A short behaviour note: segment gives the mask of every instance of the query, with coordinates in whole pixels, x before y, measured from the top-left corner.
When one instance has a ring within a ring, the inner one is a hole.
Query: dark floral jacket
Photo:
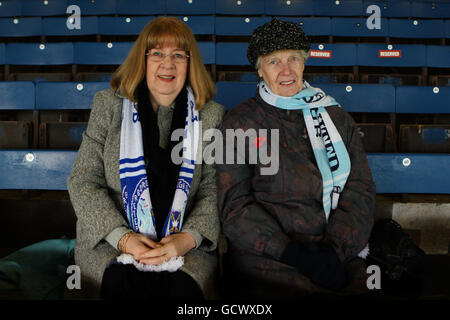
[[[225,146],[231,142],[226,139],[226,129],[257,129],[279,129],[279,171],[273,175],[261,175],[261,167],[269,167],[258,162],[251,165],[249,156],[239,154],[246,159],[246,164],[217,164],[218,204],[223,231],[228,241],[230,257],[236,270],[254,278],[295,288],[308,293],[322,290],[291,266],[281,263],[279,259],[287,245],[293,239],[306,242],[325,241],[332,245],[340,258],[344,263],[354,259],[367,244],[373,223],[372,213],[375,202],[375,187],[364,149],[355,122],[347,112],[337,106],[328,107],[327,111],[339,132],[347,148],[351,161],[351,171],[343,191],[340,196],[338,208],[331,211],[327,224],[322,203],[322,180],[320,172],[317,167],[301,110],[286,111],[268,105],[258,95],[240,104],[227,113],[221,127]],[[261,135],[254,139],[246,139],[246,149],[259,148],[265,143],[271,151],[271,134],[275,131],[267,130],[267,137]]]

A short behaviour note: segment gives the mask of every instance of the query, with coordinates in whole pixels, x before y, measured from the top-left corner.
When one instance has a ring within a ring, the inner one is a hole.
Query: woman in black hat
[[[347,292],[366,289],[367,274],[363,260],[368,252],[368,241],[373,222],[372,212],[375,204],[375,187],[363,146],[353,119],[333,98],[304,81],[303,73],[310,46],[308,39],[298,24],[274,19],[254,31],[248,47],[247,57],[258,73],[260,80],[255,96],[233,108],[226,116],[221,128],[226,138],[226,129],[240,128],[245,131],[267,129],[266,133],[245,144],[249,152],[260,153],[263,147],[270,148],[271,156],[279,158],[277,170],[267,173],[267,165],[260,162],[253,164],[242,154],[246,164],[231,164],[217,165],[217,176],[219,208],[223,230],[229,244],[225,270],[234,276],[226,283],[239,288],[231,294],[247,297],[293,298],[313,293]],[[225,144],[228,148],[233,141],[225,140]],[[232,150],[239,153],[236,147]]]

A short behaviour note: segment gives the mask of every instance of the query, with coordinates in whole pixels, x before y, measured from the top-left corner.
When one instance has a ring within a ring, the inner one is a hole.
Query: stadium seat
[[[67,22],[69,18],[51,17],[46,17],[42,18],[42,35],[47,36],[73,36],[90,35],[94,35],[98,34],[98,17],[94,16],[85,16],[80,21],[80,29],[69,29],[67,26]]]
[[[450,185],[447,180],[450,175],[450,166],[447,165],[450,161],[450,155],[430,154],[369,154],[368,159],[378,194],[399,193],[440,194],[446,194],[450,193]]]
[[[166,13],[166,0],[154,0],[150,1],[146,0],[116,0],[116,13],[120,15],[158,15]]]
[[[89,15],[101,15],[116,14],[116,0],[70,0],[68,4],[71,5],[77,5],[80,9],[82,16]],[[131,1],[127,1],[127,3],[132,3]]]
[[[35,106],[35,86],[33,82],[11,81],[0,81],[0,96],[2,97],[0,100],[0,110],[34,110]]]
[[[395,38],[444,38],[444,21],[437,19],[428,20],[424,19],[389,19],[389,36]]]
[[[207,16],[195,16],[191,15],[189,16],[175,16],[178,18],[188,25],[194,35],[213,35],[214,33],[214,16],[211,15]]]
[[[30,1],[24,0],[20,1],[22,6],[21,15],[24,16],[36,16],[34,17],[52,16],[65,15],[67,7],[71,4],[71,1],[61,0],[52,0],[46,1],[40,0]]]
[[[394,45],[380,44],[373,44],[359,43],[357,46],[357,64],[360,66],[394,67],[419,67],[426,66],[426,49],[425,45],[393,44]]]
[[[59,43],[47,43],[43,44],[37,43],[8,43],[6,46],[6,64],[15,65],[62,65],[73,64],[74,60],[73,49],[73,43],[61,42]]]
[[[61,151],[39,150],[0,150],[0,162],[2,166],[0,184],[0,189],[60,190],[67,190],[66,181],[77,155],[77,151]]]
[[[215,59],[217,65],[226,65],[243,66],[250,65],[250,64],[246,56],[248,45],[247,43],[231,43],[218,42],[216,45],[216,61]]]
[[[216,14],[235,15],[243,16],[250,15],[260,15],[264,14],[264,0],[229,0],[225,1],[221,0],[215,0]]]
[[[388,34],[388,20],[384,18],[381,18],[381,29],[369,29],[366,24],[367,20],[366,18],[343,18],[340,17],[336,18],[331,18],[331,35],[335,36],[348,37],[386,37]]]
[[[335,98],[346,111],[351,112],[378,113],[395,113],[395,89],[393,85],[373,84],[321,84],[317,86],[329,95]]]
[[[36,109],[40,111],[45,110],[90,110],[93,99],[96,92],[110,87],[109,82],[87,82],[83,83],[71,82],[41,82],[36,85]],[[39,148],[64,149],[78,149],[82,140],[82,133],[86,130],[87,122],[61,121],[42,121],[39,126]]]
[[[363,15],[368,16],[373,15],[372,10],[367,14],[367,8],[372,5],[377,5],[380,9],[381,17],[388,18],[397,18],[404,17],[402,18],[410,17],[411,7],[410,1],[402,0],[391,0],[387,1],[383,0],[384,1],[374,0],[364,0],[363,3]]]
[[[415,1],[411,1],[411,16],[421,18],[450,18],[450,3],[447,1],[443,2],[435,1],[429,2]]]
[[[13,111],[33,111],[35,106],[35,87],[32,82],[12,81],[14,82],[2,81],[0,83],[0,95],[2,98],[0,101],[0,111],[10,110]],[[0,121],[0,148],[8,149],[27,148],[31,147],[32,133],[32,121],[16,120],[10,120]]]
[[[204,64],[208,65],[209,64],[214,64],[216,61],[215,51],[215,47],[213,42],[199,41],[197,44]]]
[[[135,42],[117,42],[113,43],[109,42],[76,42],[74,45],[74,58],[75,64],[84,65],[120,65],[125,59],[134,43]]]
[[[446,38],[450,38],[450,19],[446,19],[445,22],[445,27],[444,25],[445,31],[445,36]]]
[[[5,45],[4,43],[0,43],[0,65],[4,65],[5,63]]]
[[[299,23],[301,27],[307,36],[327,36],[331,35],[331,19],[328,17],[276,17],[280,20],[290,21],[292,22]]]
[[[268,22],[271,20],[269,17],[216,17],[215,22],[215,31],[216,35],[221,36],[250,36],[255,28]]]
[[[328,44],[312,44],[311,47],[309,57],[306,63],[306,67],[311,66],[329,66],[333,67],[338,66],[355,66],[357,61],[356,56],[356,45],[351,43],[333,44]]]
[[[450,87],[416,86],[400,86],[396,88],[396,113],[408,113],[431,114],[450,114],[450,110],[448,102],[450,99]]]
[[[257,88],[257,82],[232,82],[218,81],[216,84],[217,90],[217,94],[214,100],[218,103],[222,104],[227,110],[230,110],[237,105],[242,102],[254,96],[256,92]]]
[[[166,8],[167,14],[184,15],[213,15],[215,12],[215,1],[211,0],[166,0]]]
[[[427,61],[426,65],[429,67],[440,68],[450,68],[450,46],[427,45]]]
[[[401,124],[399,128],[399,151],[409,153],[443,153],[450,154],[450,125],[446,124],[423,124],[417,125]]]
[[[265,15],[284,16],[309,16],[313,15],[314,9],[313,0],[294,1],[280,0],[265,0]]]
[[[147,23],[154,19],[154,16],[141,16],[119,17],[110,17],[104,16],[99,18],[99,25],[98,29],[100,35],[137,35],[140,33]]]
[[[0,7],[0,17],[18,17],[22,15],[21,12],[21,1],[7,0],[6,1],[2,1],[2,5]]]
[[[17,37],[40,36],[42,33],[42,19],[39,17],[29,17],[25,18],[0,18],[0,37]]]
[[[93,99],[95,93],[99,91],[110,87],[109,82],[86,82],[82,83],[74,82],[40,82],[36,84],[36,110],[77,110],[90,109]]]
[[[331,17],[342,16],[361,16],[363,13],[362,8],[363,8],[361,0],[342,0],[338,1],[334,0],[323,0],[319,1],[315,0],[314,3],[314,15],[319,16],[327,16]]]

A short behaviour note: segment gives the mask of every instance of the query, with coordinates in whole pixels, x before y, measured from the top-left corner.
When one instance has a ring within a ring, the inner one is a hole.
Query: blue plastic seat
[[[306,34],[308,36],[327,36],[331,35],[331,19],[328,17],[276,17],[280,20],[289,21],[299,23],[302,29]]]
[[[252,15],[260,15],[264,14],[264,0],[226,0],[228,1],[220,0],[215,0],[216,14],[237,15],[241,16]]]
[[[134,43],[135,42],[116,42],[112,43],[100,42],[76,42],[74,46],[74,58],[75,64],[86,65],[118,65],[122,64],[128,55],[129,52]]]
[[[311,47],[309,57],[306,63],[306,66],[352,66],[356,65],[356,45],[349,43],[344,43],[340,44],[312,44]]]
[[[52,16],[65,15],[67,7],[72,3],[72,1],[62,0],[56,0],[58,1],[53,0],[45,1],[41,0],[35,1],[37,0],[21,0],[22,7],[22,11],[21,9],[22,16],[37,16],[35,17]]]
[[[91,109],[91,106],[95,93],[101,90],[109,88],[110,86],[109,82],[40,82],[36,84],[36,110],[76,110]]]
[[[204,64],[214,64],[216,60],[215,53],[215,46],[213,42],[212,42],[200,41],[202,42],[197,42],[198,47]]]
[[[4,65],[5,63],[5,45],[4,43],[0,43],[0,65]]]
[[[342,0],[338,1],[334,0],[319,0],[321,1],[314,0],[314,15],[319,16],[327,16],[331,17],[340,16],[361,16],[363,13],[362,7],[363,9],[362,0]]]
[[[204,16],[195,16],[192,15],[188,16],[175,16],[178,18],[188,25],[192,32],[196,35],[213,35],[214,33],[214,16],[210,15]]]
[[[446,38],[450,38],[450,19],[446,19],[448,20],[445,20],[445,36]]]
[[[150,1],[146,0],[116,0],[116,13],[120,15],[158,15],[166,13],[166,0],[154,0]]]
[[[0,150],[0,162],[2,166],[0,182],[0,189],[20,189],[53,190],[67,190],[66,180],[71,171],[72,167],[77,155],[77,151],[61,151],[39,150]]]
[[[42,33],[42,19],[39,17],[28,17],[26,18],[0,18],[0,37],[17,37],[36,36],[40,36]]]
[[[396,113],[423,113],[427,114],[440,113],[449,114],[450,112],[449,104],[450,98],[450,87],[415,86],[398,86],[396,89]]]
[[[214,100],[219,103],[223,105],[227,110],[230,110],[237,105],[254,96],[255,96],[257,89],[257,82],[230,82],[218,81],[216,84],[217,90],[217,94]]]
[[[432,20],[420,19],[407,20],[405,19],[389,19],[389,36],[396,38],[444,38],[444,21],[437,19]]]
[[[433,1],[431,2],[425,2],[411,1],[411,16],[421,18],[450,18],[450,4],[448,1],[444,2]]]
[[[450,68],[450,46],[446,46],[428,45],[427,48],[427,67],[444,68]]]
[[[42,19],[42,35],[49,36],[67,36],[90,35],[94,35],[98,34],[98,17],[94,16],[85,16],[80,21],[80,29],[69,29],[67,26],[67,18],[53,17],[47,17]]]
[[[447,180],[450,175],[450,166],[447,165],[450,163],[450,154],[379,154],[376,153],[367,155],[368,160],[376,186],[377,194],[399,193],[450,194],[450,185]]]
[[[314,9],[313,2],[315,1],[311,0],[304,0],[300,1],[296,0],[292,1],[280,0],[265,0],[265,15],[286,16],[308,16],[313,15]]]
[[[340,104],[342,108],[349,112],[359,112],[382,113],[395,113],[395,90],[394,86],[385,84],[320,84],[316,86],[320,88],[327,94],[331,96]],[[310,85],[314,86],[316,85],[312,84]]]
[[[17,17],[22,15],[21,13],[22,11],[21,2],[16,0],[3,0],[1,5],[0,8],[0,17]]]
[[[247,36],[251,35],[255,28],[262,25],[271,20],[271,18],[267,17],[216,17],[215,22],[215,31],[216,35],[225,36]]]
[[[98,31],[100,35],[137,35],[140,33],[147,23],[154,19],[154,16],[141,16],[119,17],[108,17],[99,17]]]
[[[372,5],[377,5],[380,9],[381,17],[388,18],[395,17],[393,18],[404,17],[410,17],[411,7],[410,1],[402,0],[391,0],[387,1],[383,0],[384,1],[376,0],[364,0],[363,3],[363,15],[368,16],[373,14],[372,11],[369,13],[367,13],[367,8]]]
[[[89,15],[101,15],[116,14],[116,0],[93,0],[95,1],[89,0],[70,0],[67,5],[77,5],[80,9],[82,16]],[[126,2],[131,3],[131,0]]]
[[[215,1],[211,0],[166,0],[166,10],[168,14],[197,15],[211,15],[215,13]]]
[[[73,49],[73,43],[61,42],[59,43],[47,43],[43,44],[35,43],[10,43],[6,45],[6,64],[17,65],[62,65],[73,64],[74,60]]]
[[[35,106],[35,86],[33,82],[27,81],[0,81],[0,110],[34,110]]]
[[[250,65],[246,55],[248,44],[246,43],[233,43],[218,42],[216,45],[216,64],[219,65]]]
[[[357,46],[357,64],[360,66],[369,66],[392,67],[419,67],[426,66],[426,49],[425,45],[396,44],[392,45],[380,44],[371,44],[359,43]]]
[[[331,18],[331,33],[333,36],[356,37],[386,37],[388,34],[388,20],[384,18],[381,18],[381,29],[369,29],[366,24],[367,18],[339,18]]]

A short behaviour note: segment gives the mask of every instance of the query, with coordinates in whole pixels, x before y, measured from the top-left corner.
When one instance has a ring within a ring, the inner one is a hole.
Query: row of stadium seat
[[[408,38],[432,38],[436,39],[443,38],[450,38],[450,19],[410,19],[380,18],[380,29],[368,29],[366,18],[318,17],[276,17],[280,19],[300,23],[306,34],[310,36],[377,37]],[[50,17],[0,18],[0,37],[64,36],[99,35],[138,35],[145,25],[156,16],[102,17],[90,16],[81,18],[79,28],[68,28],[68,18],[58,17]],[[272,17],[215,17],[211,15],[204,16],[176,16],[187,24],[195,35],[240,36],[250,36],[255,28],[271,20]]]
[[[51,16],[66,15],[68,6],[77,5],[80,9],[81,15],[111,15],[115,14],[124,15],[132,14],[141,15],[164,14],[191,14],[246,15],[299,15],[306,16],[310,15],[319,16],[357,16],[370,15],[371,11],[367,12],[368,6],[379,5],[381,16],[386,17],[412,17],[441,18],[450,16],[450,4],[443,0],[415,0],[411,1],[401,0],[274,0],[156,0],[149,1],[143,0],[16,0],[1,0],[0,5],[0,17],[37,16]]]
[[[450,87],[414,86],[398,86],[375,84],[319,84],[323,90],[337,99],[348,112],[395,113],[450,114],[450,109],[448,103],[450,99]],[[0,110],[61,110],[90,109],[93,97],[97,91],[109,88],[109,82],[40,82],[36,83],[24,81],[0,81]],[[254,95],[256,91],[256,83],[220,81],[216,83],[218,91],[216,101],[222,104],[228,109]]]
[[[450,125],[423,123],[418,126],[416,122],[412,124],[402,123],[398,129],[394,120],[395,116],[418,114],[435,116],[439,114],[443,117],[449,114],[448,101],[450,97],[450,87],[406,86],[395,87],[391,85],[359,84],[320,84],[321,89],[337,99],[344,109],[353,114],[377,114],[390,116],[391,120],[379,120],[375,123],[357,120],[366,150],[370,152],[392,152],[398,150],[402,151],[446,153],[450,152]],[[0,118],[0,144],[0,148],[26,148],[32,145],[40,148],[77,149],[81,143],[82,133],[85,129],[94,94],[98,91],[109,87],[109,82],[42,82],[38,83],[15,81],[13,82],[0,82],[0,93],[3,98],[0,104]],[[217,86],[217,95],[214,99],[229,110],[239,103],[253,96],[256,90],[256,83],[234,82],[226,82],[218,81]],[[5,116],[10,112],[29,112],[29,117]]]
[[[337,44],[312,44],[307,66],[381,66],[450,68],[450,46],[446,46],[415,44],[370,44],[366,43],[354,44],[347,43]],[[130,42],[62,42],[60,43],[18,43],[0,44],[0,65],[69,65],[73,64],[88,65],[119,65],[123,62],[134,43]],[[248,43],[222,42],[198,42],[204,64],[208,64],[242,66],[249,65],[246,55]]]

